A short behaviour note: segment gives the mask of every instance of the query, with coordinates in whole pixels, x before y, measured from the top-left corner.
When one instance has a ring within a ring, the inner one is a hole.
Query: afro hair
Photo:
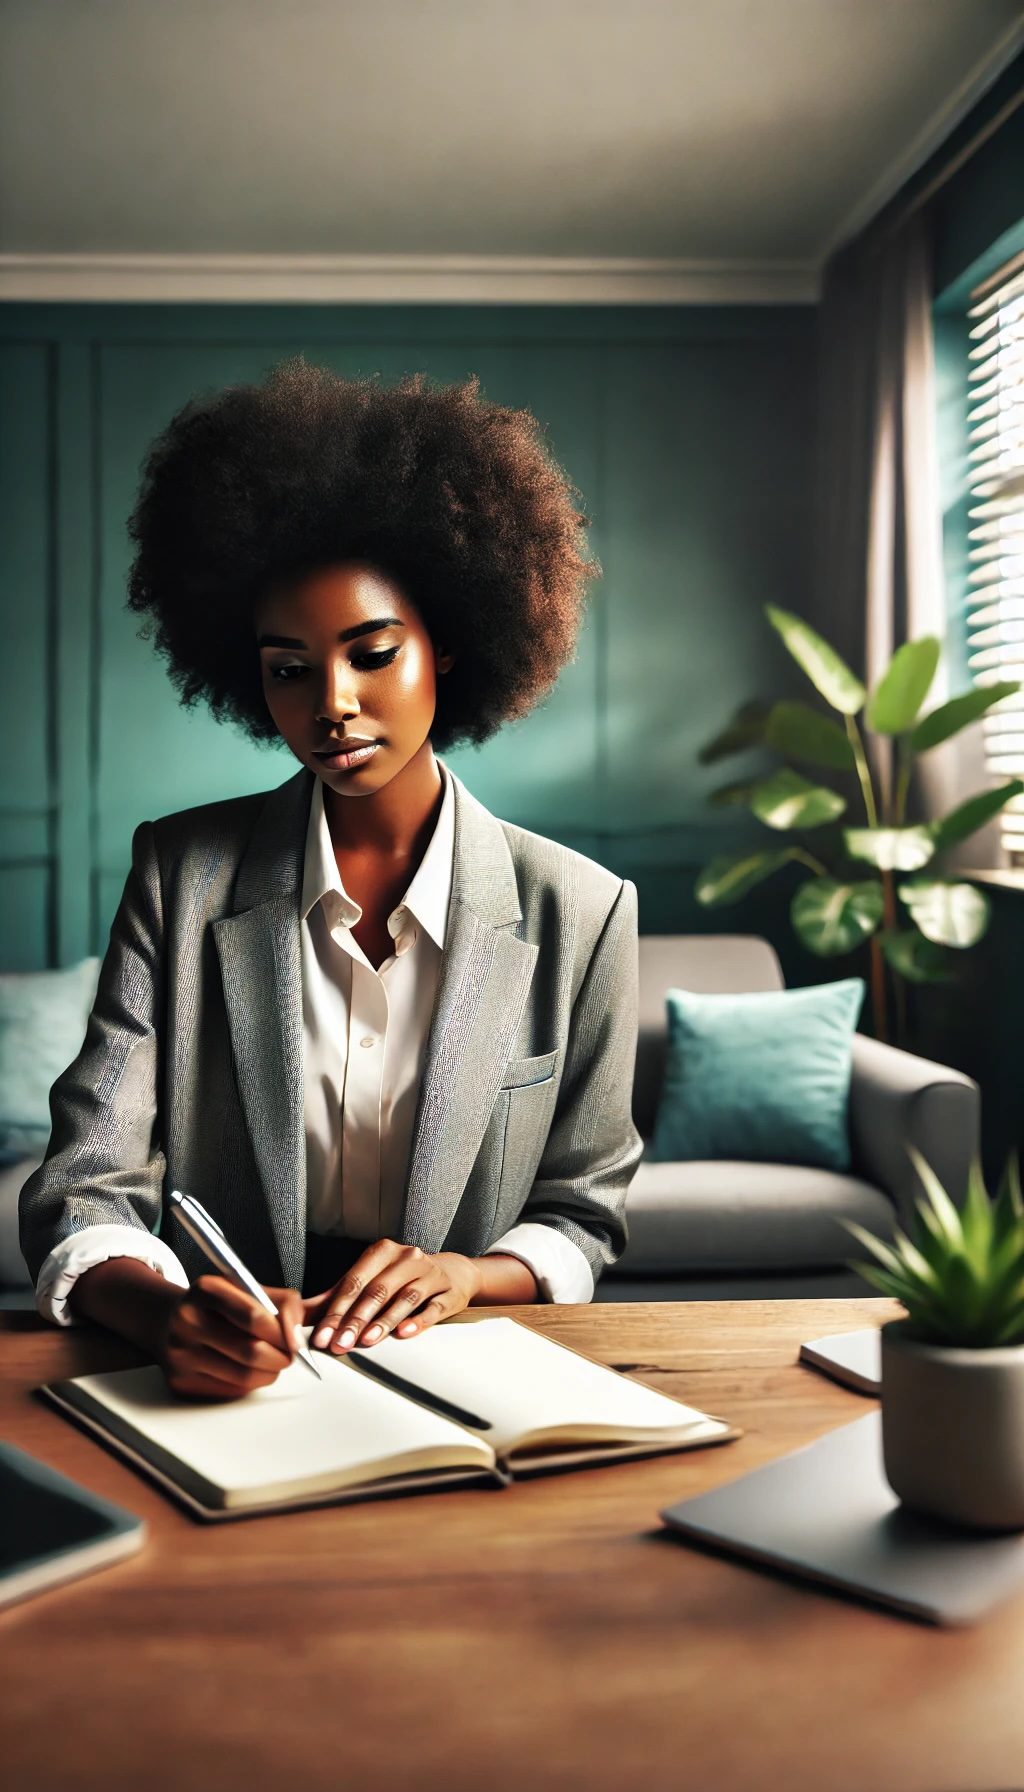
[[[419,614],[434,644],[457,655],[452,669],[439,684],[431,742],[440,751],[463,739],[478,744],[537,705],[574,654],[587,588],[602,566],[584,554],[587,517],[575,504],[582,496],[547,451],[533,413],[488,402],[479,395],[479,377],[439,387],[417,372],[388,387],[374,377],[346,379],[297,355],[271,369],[261,384],[237,385],[189,400],[149,448],[128,530],[136,549],[128,580],[128,607],[147,618],[139,633],[154,639],[186,708],[203,698],[217,718],[235,721],[257,742],[280,738],[265,702],[253,618],[254,606],[268,587],[344,561],[369,563],[394,580]]]

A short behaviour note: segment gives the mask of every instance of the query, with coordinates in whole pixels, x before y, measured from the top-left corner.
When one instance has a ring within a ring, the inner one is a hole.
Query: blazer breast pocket
[[[509,1060],[501,1079],[500,1087],[507,1089],[514,1089],[548,1081],[552,1078],[559,1055],[558,1048],[550,1052],[536,1056]]]

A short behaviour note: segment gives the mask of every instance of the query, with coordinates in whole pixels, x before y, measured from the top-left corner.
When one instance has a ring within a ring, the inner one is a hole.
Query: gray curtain
[[[819,393],[817,585],[820,617],[829,619],[825,631],[854,669],[872,685],[899,644],[926,633],[946,637],[948,622],[943,569],[941,504],[937,456],[930,249],[924,212],[918,212],[889,235],[862,238],[833,257],[826,268],[819,317]],[[959,799],[964,783],[964,753],[951,742],[921,759],[915,806],[921,820],[943,812]],[[889,792],[892,755],[883,741],[872,756],[882,791]],[[926,707],[932,707],[949,694],[944,654]]]

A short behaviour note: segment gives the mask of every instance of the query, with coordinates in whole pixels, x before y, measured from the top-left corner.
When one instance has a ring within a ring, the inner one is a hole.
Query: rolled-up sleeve
[[[139,1227],[114,1224],[101,1224],[86,1228],[60,1241],[44,1261],[36,1283],[35,1302],[39,1315],[57,1325],[67,1327],[80,1323],[68,1304],[76,1279],[87,1270],[114,1257],[128,1257],[142,1262],[162,1274],[168,1282],[183,1289],[190,1287],[188,1276],[176,1255],[161,1239],[144,1232]]]
[[[560,1231],[550,1226],[527,1222],[513,1227],[482,1254],[511,1254],[532,1270],[544,1300],[555,1303],[586,1303],[592,1299],[595,1281],[587,1258],[578,1245]]]

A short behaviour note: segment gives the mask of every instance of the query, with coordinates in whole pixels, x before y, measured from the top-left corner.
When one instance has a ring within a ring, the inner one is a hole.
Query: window
[[[980,685],[1024,679],[1024,256],[1015,257],[971,293],[970,313],[969,476],[969,542],[968,659],[973,682]],[[1024,774],[1024,688],[991,709],[984,719],[986,763],[996,782]],[[1024,797],[1006,807],[1000,818],[1003,845],[1017,863],[1024,863]]]

